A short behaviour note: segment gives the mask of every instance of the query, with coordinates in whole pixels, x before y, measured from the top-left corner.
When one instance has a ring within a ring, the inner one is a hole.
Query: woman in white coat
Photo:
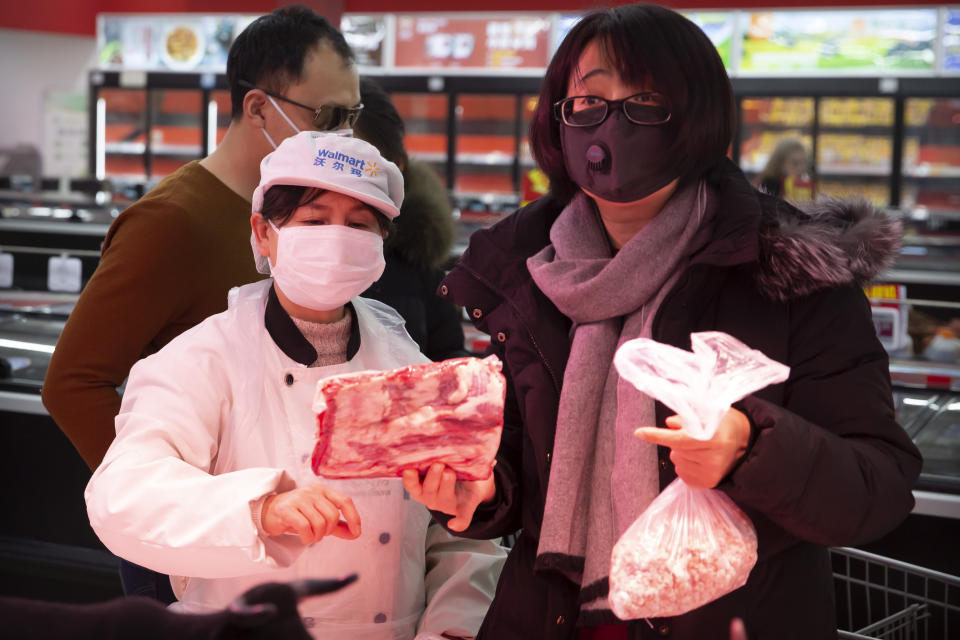
[[[315,477],[309,467],[316,429],[311,404],[317,381],[330,375],[359,370],[387,369],[425,361],[394,309],[359,296],[383,271],[382,241],[403,199],[402,174],[366,142],[338,135],[303,132],[287,139],[261,163],[261,181],[253,200],[253,238],[259,266],[267,258],[273,278],[231,290],[227,311],[209,318],[132,368],[116,423],[117,436],[84,493],[92,527],[112,553],[171,576],[179,610],[200,612],[221,609],[249,587],[264,582],[359,573],[359,580],[347,589],[300,604],[304,623],[315,638],[408,640],[416,635],[474,636],[490,603],[505,555],[496,543],[454,538],[432,522],[427,510],[404,493],[400,479],[330,480]]]

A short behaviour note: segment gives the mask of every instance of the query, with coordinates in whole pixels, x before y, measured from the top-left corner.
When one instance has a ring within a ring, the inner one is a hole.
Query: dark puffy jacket
[[[451,302],[438,296],[436,290],[444,274],[440,267],[448,260],[455,233],[451,207],[444,188],[428,167],[419,163],[411,163],[405,172],[405,196],[394,234],[388,240],[385,247],[386,267],[383,276],[361,295],[382,301],[397,310],[406,322],[406,329],[425,355],[434,361],[470,355],[464,348],[464,335],[459,311]]]
[[[709,244],[696,254],[660,307],[653,325],[653,339],[688,350],[691,331],[722,330],[792,368],[788,380],[753,394],[738,405],[761,431],[742,462],[720,486],[752,519],[758,534],[758,561],[745,586],[701,608],[679,617],[631,623],[631,638],[727,639],[731,617],[743,617],[750,640],[817,640],[836,637],[832,582],[826,546],[858,544],[881,536],[903,520],[913,506],[912,487],[921,467],[921,455],[894,419],[887,356],[877,340],[861,284],[885,269],[899,244],[899,226],[865,204],[827,203],[808,213],[754,190],[733,163],[726,161],[711,176],[719,201]],[[557,573],[533,571],[549,475],[561,383],[568,354],[570,323],[533,283],[524,261],[549,243],[548,230],[563,206],[545,196],[472,238],[469,249],[441,285],[441,293],[466,308],[480,329],[492,335],[492,349],[503,361],[509,385],[504,431],[495,469],[497,498],[478,512],[465,535],[486,538],[522,529],[503,571],[496,596],[481,631],[482,639],[576,638],[579,587]],[[658,449],[661,489],[676,478],[667,449]],[[657,422],[662,428],[672,411],[657,403]]]

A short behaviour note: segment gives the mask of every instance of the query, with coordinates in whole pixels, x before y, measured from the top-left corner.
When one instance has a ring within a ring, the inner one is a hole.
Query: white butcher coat
[[[427,361],[403,329],[403,320],[394,310],[375,301],[359,298],[352,300],[360,333],[360,350],[347,364],[309,368],[285,356],[264,327],[264,312],[271,279],[230,290],[228,310],[208,318],[132,368],[116,423],[117,436],[84,491],[91,525],[108,549],[131,562],[171,575],[180,611],[201,612],[221,609],[248,588],[264,582],[337,577],[357,571],[360,580],[339,592],[307,599],[299,606],[305,624],[314,637],[366,640],[410,640],[418,631],[475,636],[492,596],[506,554],[494,542],[457,539],[432,522],[428,510],[405,494],[400,479],[330,480],[316,477],[309,468],[316,428],[311,403],[318,379],[348,371],[388,369]],[[362,534],[356,541],[328,537],[306,548],[295,535],[268,536],[257,531],[250,507],[263,496],[322,481],[352,498],[361,516]]]

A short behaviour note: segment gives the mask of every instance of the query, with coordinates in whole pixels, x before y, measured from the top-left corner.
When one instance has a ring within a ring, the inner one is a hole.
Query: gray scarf
[[[534,282],[573,323],[571,349],[563,380],[545,509],[535,568],[559,570],[581,586],[581,611],[599,613],[609,609],[606,598],[612,546],[659,492],[656,447],[632,436],[636,427],[655,424],[655,401],[620,379],[613,365],[613,355],[620,344],[635,337],[650,337],[652,320],[664,296],[671,289],[694,249],[696,232],[706,217],[707,192],[702,184],[678,189],[655,218],[614,255],[593,200],[580,192],[560,214],[550,229],[551,244],[526,261]]]

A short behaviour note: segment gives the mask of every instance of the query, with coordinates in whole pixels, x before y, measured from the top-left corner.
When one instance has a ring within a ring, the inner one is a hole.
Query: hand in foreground
[[[441,463],[433,463],[421,482],[418,469],[407,469],[402,472],[403,485],[412,498],[422,503],[430,509],[455,516],[446,524],[451,531],[463,531],[468,527],[479,504],[493,499],[496,490],[493,473],[487,479],[476,481],[457,481],[455,472]]]
[[[715,434],[710,440],[703,441],[692,438],[681,431],[682,425],[680,418],[675,415],[666,419],[668,430],[655,427],[642,427],[635,430],[635,435],[643,440],[671,449],[670,458],[674,465],[678,476],[689,486],[695,488],[714,488],[726,476],[746,450],[750,436],[750,424],[748,418],[741,412],[731,407],[723,417]]]
[[[730,640],[748,640],[744,623],[741,618],[735,618],[731,620],[730,631]]]
[[[329,535],[345,539],[355,539],[361,535],[361,520],[352,500],[348,497],[323,484],[318,484],[296,489],[268,497],[264,502],[261,513],[261,526],[268,535],[278,535],[288,533],[299,535],[304,546],[316,542]]]
[[[340,579],[314,579],[298,580],[286,583],[264,583],[249,589],[234,600],[225,611],[227,626],[216,637],[222,640],[241,639],[246,640],[282,638],[286,640],[310,640],[311,636],[304,625],[297,607],[298,601],[313,596],[334,592],[356,581],[357,575],[353,574]]]

